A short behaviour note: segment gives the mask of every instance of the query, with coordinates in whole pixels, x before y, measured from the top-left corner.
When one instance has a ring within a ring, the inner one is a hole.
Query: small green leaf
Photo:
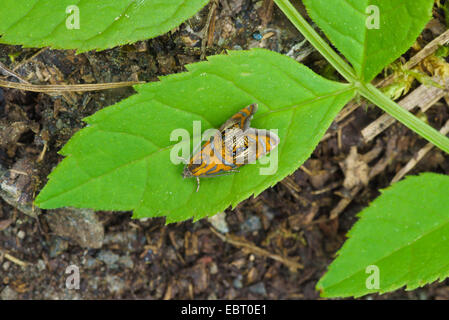
[[[18,44],[30,47],[39,47],[48,46],[61,49],[77,49],[81,51],[87,51],[93,49],[104,49],[141,40],[155,37],[171,30],[193,15],[209,2],[206,0],[101,0],[25,0],[21,1],[9,0],[0,0],[0,23],[0,42],[8,44]],[[77,29],[76,21],[80,21]]]
[[[139,93],[86,119],[89,126],[74,135],[61,152],[66,157],[51,174],[48,183],[36,199],[36,204],[43,208],[54,208],[64,206],[81,207],[102,210],[134,210],[134,216],[138,218],[165,215],[169,222],[184,220],[193,217],[197,219],[220,212],[230,205],[234,206],[251,195],[258,194],[293,172],[308,158],[341,108],[354,96],[353,86],[326,80],[292,59],[267,50],[257,49],[249,51],[231,52],[227,55],[209,57],[209,61],[188,65],[189,72],[163,77],[160,82],[146,84],[136,88]],[[233,175],[202,179],[200,190],[196,192],[196,180],[182,178],[183,164],[175,165],[170,160],[170,150],[176,142],[170,142],[170,134],[174,129],[183,128],[189,131],[192,138],[192,121],[201,119],[203,131],[209,128],[217,128],[236,112],[252,103],[258,103],[259,107],[250,127],[266,129],[278,129],[280,140],[278,148],[278,171],[273,175],[259,175],[259,168],[267,166],[259,164],[246,165]]]
[[[303,0],[310,16],[324,32],[327,36],[352,64],[360,79],[366,82],[371,81],[382,69],[400,56],[411,47],[431,17],[434,0],[307,0]]]
[[[338,256],[329,267],[329,270],[316,286],[325,297],[336,297],[359,296],[374,292],[383,293],[395,290],[405,285],[411,290],[439,279],[444,280],[449,274],[448,254],[449,250],[449,199],[447,195],[449,188],[449,176],[428,173],[418,176],[411,176],[387,189],[367,208],[360,213],[360,219],[348,234],[349,238],[338,253]],[[376,283],[373,277],[377,268],[379,277],[378,288],[373,287]]]

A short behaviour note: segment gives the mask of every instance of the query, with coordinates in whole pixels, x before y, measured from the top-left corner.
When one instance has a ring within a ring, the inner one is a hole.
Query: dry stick
[[[223,241],[227,242],[234,246],[243,248],[255,254],[260,256],[264,256],[280,262],[286,265],[292,272],[296,272],[298,268],[299,269],[303,269],[303,265],[297,262],[279,255],[271,253],[264,249],[258,247],[250,242],[239,240],[234,238],[230,236],[226,236],[221,234],[213,228],[210,228],[213,233]]]
[[[207,47],[208,47],[212,46],[214,41],[215,27],[216,13],[217,5],[215,2],[215,5],[213,7],[213,11],[209,26],[207,33]]]
[[[50,48],[46,47],[45,47],[39,50],[30,57],[26,59],[23,60],[16,65],[13,69],[14,72],[24,65],[34,59],[43,52]]]
[[[211,40],[211,34],[210,36],[211,31],[213,33],[215,29],[215,19],[216,9],[218,5],[216,0],[213,0],[211,6],[207,19],[206,24],[203,30],[203,37],[201,45],[201,55],[200,59],[203,61],[206,55],[206,45],[210,45],[209,41]],[[213,34],[212,36],[212,43],[213,41]],[[213,22],[211,21],[214,20]]]
[[[419,161],[423,159],[428,152],[435,146],[429,142],[428,144],[418,151],[410,161],[397,173],[393,179],[392,178],[391,184],[398,181],[404,177],[408,172],[412,170]],[[447,135],[449,132],[449,119],[445,124],[440,130],[440,134]]]
[[[332,220],[336,218],[341,214],[352,201],[362,188],[362,186],[355,186],[350,192],[349,196],[342,198],[338,203],[331,211],[329,215],[329,219]]]
[[[404,66],[404,68],[409,69],[413,68],[420,62],[427,57],[435,52],[440,46],[445,44],[449,42],[449,29],[429,43],[421,50],[410,59]],[[340,122],[363,104],[361,103],[350,102],[339,114],[334,121]],[[392,83],[395,79],[395,74],[393,74],[377,83],[375,87],[384,87]]]
[[[360,102],[351,101],[345,106],[337,116],[334,121],[338,123],[344,120],[346,118],[359,107],[362,105],[362,102],[358,101]]]
[[[271,20],[272,18],[274,6],[274,4],[273,0],[264,0],[262,7],[263,8],[261,17],[262,21],[262,26],[266,27]]]
[[[290,176],[288,176],[282,180],[281,183],[289,189],[297,193],[301,192],[301,188],[296,184]]]
[[[140,81],[119,82],[113,83],[87,84],[63,85],[38,85],[23,83],[18,83],[6,81],[0,79],[0,87],[3,87],[17,89],[35,92],[49,93],[72,92],[94,91],[101,90],[111,89],[130,86],[138,84],[142,84],[146,82]]]
[[[409,112],[416,106],[420,107],[422,112],[426,111],[439,100],[447,94],[446,91],[436,87],[430,87],[425,85],[421,85],[416,89],[400,101],[397,103]],[[397,120],[388,114],[384,114],[381,116],[366,127],[361,132],[365,143],[370,141],[394,123]],[[439,80],[436,76],[431,79],[439,83]]]
[[[330,191],[342,185],[343,183],[343,181],[339,180],[341,181],[337,181],[330,184],[327,187],[317,190],[311,192],[312,195],[319,195]]]
[[[27,262],[25,262],[13,256],[6,252],[3,252],[4,257],[14,263],[23,267],[27,267],[29,263]],[[0,252],[1,253],[2,253],[1,249]]]

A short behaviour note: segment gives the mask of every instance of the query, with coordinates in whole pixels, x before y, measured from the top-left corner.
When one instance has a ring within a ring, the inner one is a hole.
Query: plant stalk
[[[357,77],[352,67],[337,54],[320,36],[308,23],[290,2],[289,0],[273,0],[284,13],[291,22],[312,45],[316,49],[325,57],[328,61],[347,81],[352,83],[356,82]]]
[[[356,85],[359,93],[400,122],[424,138],[449,154],[449,138],[445,136],[403,108],[383,94],[380,90],[370,83],[362,83],[355,73],[354,69],[333,50],[307,22],[290,2],[289,0],[273,0],[293,24],[302,34],[322,55],[348,82]]]
[[[435,129],[390,99],[372,84],[368,83],[359,85],[358,90],[360,94],[389,114],[397,120],[424,138],[449,154],[449,138],[445,136]]]

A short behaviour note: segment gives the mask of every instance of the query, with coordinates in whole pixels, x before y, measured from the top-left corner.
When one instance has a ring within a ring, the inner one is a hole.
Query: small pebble
[[[233,286],[237,289],[241,289],[243,287],[242,280],[242,275],[238,275],[233,281]]]
[[[98,254],[97,259],[104,262],[109,268],[117,268],[117,267],[116,263],[118,262],[120,257],[116,254],[108,250],[103,250]]]
[[[8,270],[10,266],[10,263],[11,262],[7,261],[3,263],[2,268],[5,272],[6,271]]]
[[[263,295],[263,296],[267,295],[266,289],[264,284],[263,282],[259,282],[249,287],[249,291],[256,294]]]
[[[59,237],[54,237],[52,241],[50,246],[50,250],[49,254],[51,258],[55,258],[56,257],[68,249],[69,244],[68,241],[65,240]]]
[[[212,226],[220,232],[223,233],[227,233],[229,232],[229,228],[227,223],[226,220],[226,214],[224,211],[213,216],[208,218],[208,220],[212,225]]]
[[[39,259],[36,266],[37,266],[37,269],[41,272],[45,270],[46,268],[45,262],[41,259]]]
[[[22,240],[24,239],[26,235],[24,231],[20,230],[17,234],[17,237]]]
[[[243,231],[247,231],[252,232],[260,230],[262,228],[262,224],[260,218],[257,216],[252,216],[246,220],[242,225],[241,227]]]
[[[217,266],[213,261],[210,265],[210,274],[217,274],[218,272],[218,268]]]
[[[56,128],[60,130],[63,128],[64,124],[62,120],[60,119],[59,118],[56,122]]]
[[[12,289],[8,286],[6,286],[0,294],[0,300],[15,300],[19,297],[18,296],[17,292]]]
[[[130,269],[132,269],[134,266],[134,264],[130,256],[126,255],[127,256],[121,256],[118,262],[119,262],[119,264],[125,268]]]

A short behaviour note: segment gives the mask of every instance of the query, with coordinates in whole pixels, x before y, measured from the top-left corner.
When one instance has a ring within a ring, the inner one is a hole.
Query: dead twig
[[[352,201],[362,188],[362,186],[356,186],[355,188],[351,190],[349,195],[348,196],[341,199],[338,203],[331,211],[329,215],[329,219],[332,220],[338,217],[346,208]]]
[[[264,249],[258,247],[252,243],[244,240],[239,239],[233,236],[226,236],[220,233],[213,228],[210,228],[213,233],[223,241],[240,248],[247,250],[252,253],[257,255],[267,257],[280,262],[287,266],[292,272],[296,272],[299,269],[304,269],[303,265],[297,262],[292,260],[270,252]]]
[[[206,54],[206,47],[211,45],[213,43],[213,39],[215,30],[215,22],[216,10],[218,5],[216,0],[213,0],[211,4],[211,5],[205,26],[203,30],[203,37],[201,45],[201,55],[200,59],[204,61]]]
[[[268,23],[272,20],[274,5],[274,4],[273,0],[264,0],[261,11],[262,11],[261,16],[262,22],[262,26],[265,27],[269,24]]]
[[[23,267],[26,267],[30,264],[27,262],[25,262],[13,256],[7,252],[0,249],[0,253],[7,259],[14,263]]]
[[[46,47],[39,50],[30,57],[26,59],[25,59],[17,64],[13,69],[13,71],[15,71],[17,70],[32,60],[33,60],[39,55],[48,49],[50,48]]]
[[[104,90],[124,87],[136,85],[146,83],[142,81],[119,82],[113,83],[87,84],[59,85],[37,85],[25,83],[18,83],[2,80],[0,80],[0,87],[3,87],[16,89],[35,92],[50,93],[73,92],[95,91],[100,90]]]

